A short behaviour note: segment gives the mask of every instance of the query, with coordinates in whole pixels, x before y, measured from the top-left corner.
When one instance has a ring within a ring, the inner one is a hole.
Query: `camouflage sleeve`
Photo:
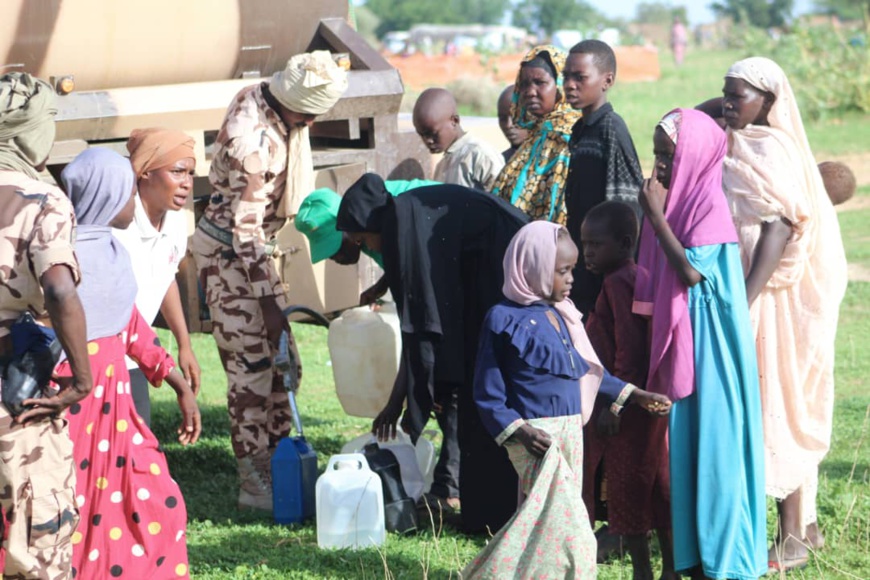
[[[227,152],[228,181],[231,189],[235,194],[232,208],[234,225],[233,234],[233,249],[245,267],[249,282],[256,298],[281,294],[283,288],[272,258],[265,251],[266,241],[263,228],[263,222],[267,207],[271,200],[269,196],[272,189],[267,175],[270,156],[270,141],[264,132],[256,132],[249,138],[236,138]]]
[[[71,204],[67,198],[58,192],[56,195],[47,195],[40,212],[34,223],[33,234],[27,251],[35,275],[38,280],[47,270],[56,265],[65,265],[69,267],[77,284],[81,278],[78,264],[74,251],[74,240],[75,218]]]

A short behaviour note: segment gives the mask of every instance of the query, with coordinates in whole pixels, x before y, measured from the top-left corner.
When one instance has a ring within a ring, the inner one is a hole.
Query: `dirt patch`
[[[857,196],[842,204],[835,207],[838,213],[865,209],[870,208],[870,197],[866,196]]]
[[[451,56],[444,55],[430,56],[417,54],[408,56],[390,56],[386,59],[399,70],[406,87],[417,92],[432,86],[445,86],[451,82],[461,78],[486,78],[503,85],[512,84],[515,80],[518,68],[524,54],[504,55],[489,57],[474,54]],[[661,76],[657,49],[632,46],[630,47],[616,47],[615,51],[619,66],[619,82],[654,81]]]
[[[848,278],[850,281],[865,282],[870,282],[870,269],[862,265],[853,263],[848,263]]]

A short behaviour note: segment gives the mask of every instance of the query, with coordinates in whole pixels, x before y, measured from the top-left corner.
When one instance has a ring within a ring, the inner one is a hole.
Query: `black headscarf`
[[[375,173],[367,173],[355,182],[346,192],[341,202],[336,221],[336,230],[354,233],[368,232],[373,233],[380,233],[383,226],[384,211],[392,202],[392,197],[388,191],[382,178]]]

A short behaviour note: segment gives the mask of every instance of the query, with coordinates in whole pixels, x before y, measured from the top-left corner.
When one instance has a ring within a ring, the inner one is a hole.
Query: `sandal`
[[[800,570],[806,568],[808,564],[809,556],[798,557],[800,558],[788,558],[781,560],[768,560],[768,574],[777,574],[781,572],[786,572],[794,570]]]

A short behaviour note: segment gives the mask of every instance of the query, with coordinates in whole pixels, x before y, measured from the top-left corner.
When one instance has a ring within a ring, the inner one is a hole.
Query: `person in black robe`
[[[395,198],[388,193],[381,177],[367,173],[345,192],[337,217],[336,228],[383,256],[384,270],[401,322],[403,351],[402,361],[390,401],[373,423],[373,430],[382,437],[391,435],[407,400],[407,406],[401,425],[416,443],[435,405],[449,392],[458,392],[458,437],[460,449],[460,491],[462,523],[468,533],[495,532],[514,514],[517,498],[517,476],[504,449],[497,446],[483,426],[473,399],[472,386],[480,328],[488,309],[503,299],[503,256],[512,237],[529,219],[524,213],[492,195],[450,184],[417,188]]]

